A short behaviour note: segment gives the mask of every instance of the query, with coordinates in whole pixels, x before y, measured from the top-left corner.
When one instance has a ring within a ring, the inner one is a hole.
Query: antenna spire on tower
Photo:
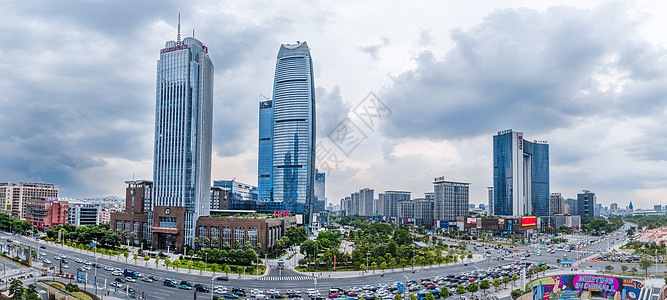
[[[181,40],[180,23],[180,11],[178,15],[178,16],[177,39],[177,43],[179,43],[180,45]]]

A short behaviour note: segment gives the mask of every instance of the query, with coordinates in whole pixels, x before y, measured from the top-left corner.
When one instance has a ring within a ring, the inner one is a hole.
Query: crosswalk
[[[261,277],[256,280],[261,280],[280,281],[288,281],[307,280],[312,280],[316,277],[308,276],[292,276],[274,277],[270,277],[266,276],[268,277]]]

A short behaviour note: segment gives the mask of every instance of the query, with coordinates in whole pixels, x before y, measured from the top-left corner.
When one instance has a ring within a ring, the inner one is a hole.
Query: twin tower
[[[181,207],[185,209],[183,238],[185,243],[192,245],[194,241],[197,218],[210,215],[211,164],[212,150],[214,69],[207,46],[193,37],[186,37],[181,42],[180,25],[177,41],[168,41],[160,52],[160,58],[157,63],[155,131],[153,205],[163,207]],[[260,102],[260,123],[258,176],[260,200],[281,202],[284,209],[304,216],[303,224],[310,224],[313,197],[315,148],[315,93],[312,62],[307,43],[283,44],[278,52],[272,100]]]

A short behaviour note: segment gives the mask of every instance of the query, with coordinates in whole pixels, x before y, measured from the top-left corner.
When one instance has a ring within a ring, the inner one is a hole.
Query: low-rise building
[[[68,205],[68,201],[61,201],[56,197],[48,197],[45,199],[35,199],[27,200],[25,205],[26,207],[26,216],[25,220],[31,222],[36,228],[50,228],[56,225],[62,225],[66,223],[67,219]]]

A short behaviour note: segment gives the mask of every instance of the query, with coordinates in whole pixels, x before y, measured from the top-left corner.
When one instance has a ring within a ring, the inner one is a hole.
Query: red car
[[[340,297],[340,295],[335,293],[332,293],[327,297],[332,298],[336,298]]]
[[[349,292],[348,291],[346,295],[351,297],[355,297],[359,295],[357,294],[359,293],[352,291]]]
[[[435,289],[436,287],[437,286],[433,284],[429,284],[425,287],[428,289]]]

